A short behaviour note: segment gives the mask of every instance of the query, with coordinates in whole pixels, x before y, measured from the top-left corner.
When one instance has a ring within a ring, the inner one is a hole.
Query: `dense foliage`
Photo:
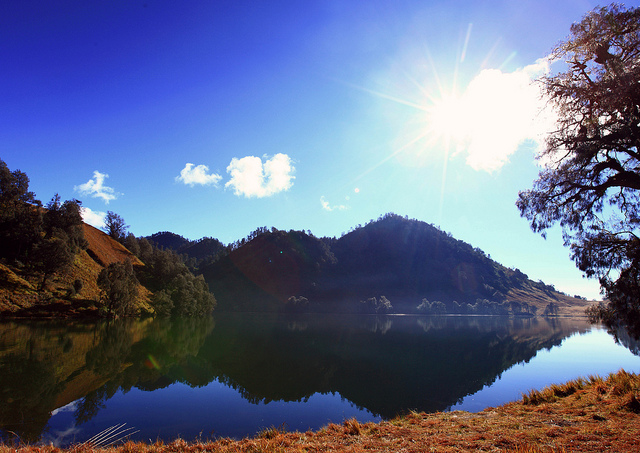
[[[134,302],[138,296],[138,281],[134,272],[133,267],[130,261],[112,263],[101,271],[98,277],[97,283],[101,290],[102,296],[103,306],[107,314],[111,316],[125,316],[133,314],[134,310]]]
[[[165,231],[154,234],[146,238],[150,243],[162,249],[171,249],[181,256],[186,265],[193,271],[197,271],[200,266],[204,263],[210,263],[215,261],[223,255],[228,253],[230,249],[218,240],[210,237],[204,237],[195,241],[187,239],[177,234]]]
[[[10,171],[5,162],[0,159],[0,259],[17,267],[39,273],[42,278],[39,289],[44,289],[48,278],[53,274],[69,266],[77,252],[87,247],[82,228],[82,218],[80,212],[80,202],[76,200],[62,201],[57,193],[43,210],[41,202],[35,198],[35,194],[29,191],[29,179],[26,174],[18,170]]]
[[[131,251],[136,254],[145,265],[136,269],[137,277],[143,285],[153,292],[152,303],[158,315],[165,315],[196,316],[210,313],[216,305],[216,301],[202,275],[195,276],[189,269],[178,254],[168,249],[164,250],[152,245],[146,238],[137,239],[130,234],[125,241]]]
[[[529,220],[534,231],[543,233],[557,222],[562,226],[566,245],[570,246],[573,260],[588,277],[598,277],[609,303],[592,312],[595,318],[600,318],[612,325],[621,322],[628,325],[640,335],[640,240],[638,228],[640,221],[640,155],[637,148],[640,143],[640,8],[626,9],[618,5],[593,10],[572,27],[570,36],[556,47],[551,56],[566,63],[566,71],[542,78],[542,83],[548,97],[559,113],[558,128],[550,134],[541,157],[546,166],[540,173],[531,190],[521,192],[517,203],[522,215]]]

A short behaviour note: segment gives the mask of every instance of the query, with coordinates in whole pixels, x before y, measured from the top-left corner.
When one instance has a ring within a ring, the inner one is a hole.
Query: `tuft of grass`
[[[588,384],[583,378],[578,378],[563,384],[554,384],[541,390],[530,390],[528,394],[524,394],[522,400],[523,404],[528,405],[538,405],[542,403],[554,402],[560,398],[564,398],[573,394],[580,390],[584,389]]]
[[[276,427],[272,425],[271,427],[263,429],[257,433],[256,437],[258,438],[265,439],[270,440],[268,439],[273,439],[279,436],[279,435],[287,433],[286,425],[283,423],[280,427]]]
[[[348,435],[360,435],[362,426],[360,424],[355,418],[350,418],[352,419],[345,420],[343,424],[344,428],[344,433]]]

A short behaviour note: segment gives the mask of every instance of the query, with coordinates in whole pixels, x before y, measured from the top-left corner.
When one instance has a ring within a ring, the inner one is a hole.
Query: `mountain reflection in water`
[[[348,403],[386,419],[408,410],[429,411],[444,410],[495,381],[501,374],[516,363],[527,362],[541,349],[549,349],[576,332],[588,332],[591,328],[583,319],[565,319],[478,317],[357,316],[248,314],[244,313],[192,319],[115,320],[96,323],[42,322],[5,322],[0,324],[0,432],[6,438],[16,434],[25,443],[47,438],[49,419],[63,407],[72,409],[75,427],[93,420],[118,392],[125,393],[134,388],[147,392],[168,388],[161,396],[165,398],[174,383],[186,384],[194,392],[215,381],[235,389],[244,399],[257,405],[276,401],[283,402],[306,401],[315,394],[338,394]],[[127,416],[125,407],[121,417],[138,428],[144,422]],[[73,440],[81,441],[105,427],[96,426],[92,433],[80,434]],[[222,411],[230,408],[212,407],[208,411]],[[203,420],[193,420],[200,427]]]

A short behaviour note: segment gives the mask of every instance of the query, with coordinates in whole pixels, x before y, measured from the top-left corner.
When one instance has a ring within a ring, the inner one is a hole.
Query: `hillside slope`
[[[40,277],[16,268],[0,264],[0,314],[7,316],[38,316],[49,317],[72,316],[94,316],[98,310],[95,303],[99,298],[100,293],[97,283],[97,277],[102,269],[112,263],[130,260],[135,266],[143,266],[142,262],[122,245],[103,232],[87,224],[83,224],[83,232],[88,244],[87,249],[76,254],[73,264],[65,271],[57,273],[50,278],[42,291],[38,290]],[[139,312],[154,312],[149,303],[149,291],[140,284],[138,300],[136,304]],[[82,288],[76,293],[72,288],[76,280],[82,281]]]

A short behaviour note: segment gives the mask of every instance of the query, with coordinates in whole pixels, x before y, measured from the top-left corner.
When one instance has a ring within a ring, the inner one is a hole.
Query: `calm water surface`
[[[23,442],[50,442],[60,445],[83,441],[106,428],[123,422],[139,431],[132,439],[143,440],[228,436],[240,438],[272,426],[303,431],[354,417],[363,422],[390,418],[408,410],[431,411],[458,409],[477,411],[518,398],[530,389],[593,374],[605,375],[623,368],[631,372],[640,372],[640,348],[622,334],[618,345],[607,332],[580,319],[512,319],[495,317],[337,316],[322,315],[284,316],[261,314],[218,314],[204,319],[123,320],[97,323],[25,322],[0,322],[0,436],[18,435]]]

